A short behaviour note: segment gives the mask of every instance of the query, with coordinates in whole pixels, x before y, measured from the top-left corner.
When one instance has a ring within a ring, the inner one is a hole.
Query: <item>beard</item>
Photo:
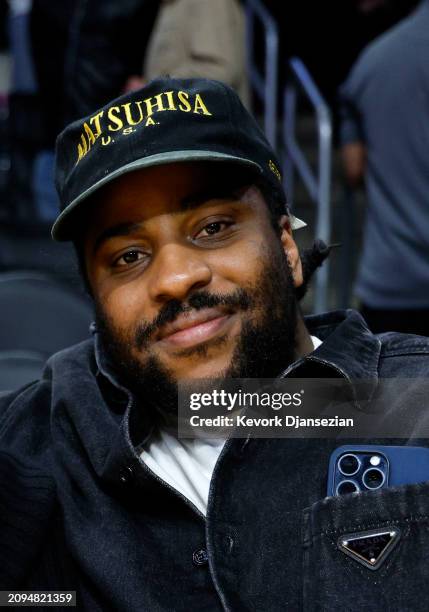
[[[162,307],[157,317],[151,323],[140,323],[126,334],[119,332],[103,310],[102,304],[95,300],[96,325],[103,349],[120,382],[133,393],[138,403],[155,415],[177,415],[178,382],[155,356],[149,354],[145,364],[135,357],[132,351],[137,349],[142,355],[147,350],[154,333],[164,324],[174,321],[179,314],[208,307],[226,306],[250,315],[244,321],[229,366],[212,378],[275,378],[294,361],[296,348],[297,304],[292,273],[283,249],[279,247],[266,251],[261,273],[252,286],[240,288],[229,294],[212,293],[202,289],[189,296],[185,302],[171,300]],[[182,357],[194,355],[204,359],[213,348],[220,348],[228,340],[226,335],[179,352]]]

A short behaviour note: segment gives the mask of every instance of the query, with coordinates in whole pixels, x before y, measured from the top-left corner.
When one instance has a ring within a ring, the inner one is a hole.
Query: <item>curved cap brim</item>
[[[57,218],[52,227],[51,232],[52,238],[57,241],[64,241],[73,240],[74,234],[73,229],[74,227],[73,220],[79,207],[79,210],[82,202],[98,190],[115,179],[123,175],[136,170],[154,166],[178,162],[193,161],[203,161],[226,162],[234,163],[250,169],[257,170],[262,176],[262,168],[256,163],[248,159],[212,151],[186,150],[181,151],[173,151],[157,154],[136,160],[119,168],[113,172],[107,175],[83,192],[64,209]],[[307,224],[293,215],[289,214],[292,230],[299,229]]]

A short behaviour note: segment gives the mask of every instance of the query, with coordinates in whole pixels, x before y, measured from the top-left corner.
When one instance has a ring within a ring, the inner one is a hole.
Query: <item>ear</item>
[[[285,254],[286,254],[292,272],[295,288],[300,287],[303,283],[303,274],[301,261],[298,248],[293,238],[289,217],[283,214],[279,221],[279,224],[281,228],[281,240]]]

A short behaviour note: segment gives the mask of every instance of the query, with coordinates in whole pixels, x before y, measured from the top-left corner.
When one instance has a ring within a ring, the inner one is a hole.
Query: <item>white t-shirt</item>
[[[168,484],[187,498],[205,517],[206,513],[211,478],[216,463],[225,442],[225,438],[215,439],[178,439],[161,429],[154,433],[145,445],[140,457],[147,467]],[[315,350],[322,343],[317,337],[311,336]]]

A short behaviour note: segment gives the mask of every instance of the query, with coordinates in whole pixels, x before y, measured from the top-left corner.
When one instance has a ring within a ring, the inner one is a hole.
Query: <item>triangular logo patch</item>
[[[400,531],[397,527],[389,529],[380,529],[343,535],[339,538],[337,543],[340,550],[356,561],[362,564],[369,569],[373,570],[377,570],[395,547],[400,538]]]

